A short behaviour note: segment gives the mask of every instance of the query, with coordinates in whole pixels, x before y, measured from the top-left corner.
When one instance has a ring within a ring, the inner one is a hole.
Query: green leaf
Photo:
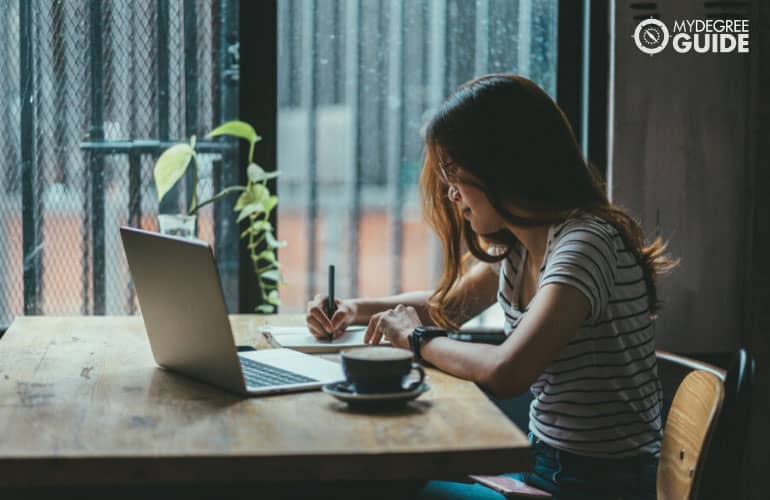
[[[261,279],[268,279],[272,281],[276,282],[280,281],[281,277],[279,271],[278,271],[274,269],[270,269],[272,270],[265,271],[260,274]]]
[[[267,302],[276,306],[280,305],[280,301],[279,296],[277,291],[274,290],[270,292],[266,298]]]
[[[255,309],[255,311],[261,313],[266,314],[270,314],[275,312],[276,307],[275,305],[267,304],[259,304]]]
[[[266,201],[263,202],[264,208],[266,212],[268,212],[272,210],[278,203],[278,197],[276,196],[269,196]]]
[[[260,184],[255,184],[249,187],[249,191],[253,197],[254,202],[263,203],[270,195],[269,190],[264,186]]]
[[[233,209],[234,211],[238,211],[242,210],[245,206],[249,204],[250,199],[250,195],[248,191],[244,191],[239,197],[236,202]]]
[[[241,234],[241,238],[243,238],[250,234],[257,236],[263,231],[272,231],[272,226],[270,222],[265,220],[253,220],[250,224]]]
[[[262,179],[259,178],[265,174],[264,169],[255,163],[251,163],[247,168],[247,176],[251,182],[257,182]]]
[[[250,227],[251,227],[253,231],[257,234],[262,231],[272,231],[272,225],[269,221],[263,220],[259,220],[252,223]]]
[[[219,126],[209,133],[206,137],[212,137],[224,135],[229,135],[247,140],[251,145],[261,140],[251,125],[242,121],[235,120],[233,121],[229,121]]]
[[[260,184],[255,184],[250,186],[247,190],[243,192],[236,202],[233,211],[240,211],[249,205],[259,203],[263,204],[270,196],[269,190],[264,186]]]
[[[163,198],[174,185],[184,174],[194,154],[194,150],[187,143],[181,143],[170,147],[163,152],[156,162],[154,170],[154,175],[159,203]]]
[[[250,199],[250,203],[263,203],[270,195],[269,190],[264,186],[260,184],[254,184],[249,187],[247,191],[249,194]]]
[[[276,257],[274,252],[269,250],[266,250],[261,252],[258,256],[258,258],[266,260],[270,262],[276,262]]]
[[[265,172],[263,168],[255,163],[251,163],[247,168],[247,173],[249,180],[253,183],[261,182],[261,181],[270,179],[275,178],[279,176],[279,172]]]
[[[287,246],[287,241],[280,241],[276,240],[272,232],[266,232],[265,235],[268,248],[272,249],[277,248],[281,248]]]
[[[248,216],[256,213],[260,213],[264,211],[264,206],[260,203],[252,203],[243,208],[240,213],[237,219],[237,222],[240,222]]]

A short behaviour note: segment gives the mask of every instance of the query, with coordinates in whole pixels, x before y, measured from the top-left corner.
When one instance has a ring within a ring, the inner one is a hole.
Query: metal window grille
[[[0,11],[0,132],[0,240],[0,326],[19,314],[122,314],[135,312],[137,307],[117,229],[122,223],[155,229],[158,206],[152,174],[154,159],[169,143],[211,130],[214,125],[237,115],[237,1],[180,0],[88,1],[8,0]],[[227,284],[237,280],[237,233],[228,211],[209,206],[199,214],[199,233],[203,238],[216,243],[223,281]],[[204,196],[224,185],[238,182],[235,143],[204,141],[198,148],[203,154],[199,190]],[[189,197],[189,183],[171,193],[160,209],[173,212],[185,210]],[[237,303],[234,287],[226,287],[229,305]]]

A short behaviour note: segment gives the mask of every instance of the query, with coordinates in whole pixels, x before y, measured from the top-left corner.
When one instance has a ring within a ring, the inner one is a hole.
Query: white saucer
[[[348,403],[349,405],[359,407],[391,407],[400,406],[418,397],[423,393],[429,391],[429,384],[423,383],[414,389],[409,391],[401,391],[393,393],[361,394],[350,390],[348,382],[342,381],[327,384],[322,387],[323,392],[327,393],[340,400]]]

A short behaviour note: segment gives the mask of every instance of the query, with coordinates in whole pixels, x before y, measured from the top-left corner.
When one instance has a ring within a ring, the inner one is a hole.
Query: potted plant
[[[249,144],[246,185],[228,186],[206,201],[199,201],[197,195],[198,169],[196,150],[196,137],[192,136],[189,143],[178,143],[165,150],[156,161],[154,175],[159,203],[185,173],[191,164],[193,169],[193,182],[191,199],[187,214],[158,214],[161,233],[194,238],[196,215],[201,208],[230,194],[240,192],[233,209],[237,214],[237,222],[247,221],[247,225],[240,238],[246,240],[254,272],[264,302],[256,308],[258,312],[273,313],[279,304],[278,286],[283,282],[275,252],[277,248],[284,247],[286,242],[276,240],[269,216],[278,203],[278,198],[269,191],[267,181],[278,176],[279,172],[267,172],[253,161],[254,146],[262,139],[249,124],[241,121],[229,121],[212,130],[206,137],[229,136],[247,140]]]

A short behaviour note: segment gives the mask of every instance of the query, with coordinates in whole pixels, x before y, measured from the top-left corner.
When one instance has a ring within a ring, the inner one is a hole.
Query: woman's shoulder
[[[553,230],[553,241],[565,240],[590,241],[598,239],[607,244],[611,247],[615,248],[614,240],[618,238],[619,232],[615,227],[604,219],[594,214],[583,213],[565,220],[555,226]]]

